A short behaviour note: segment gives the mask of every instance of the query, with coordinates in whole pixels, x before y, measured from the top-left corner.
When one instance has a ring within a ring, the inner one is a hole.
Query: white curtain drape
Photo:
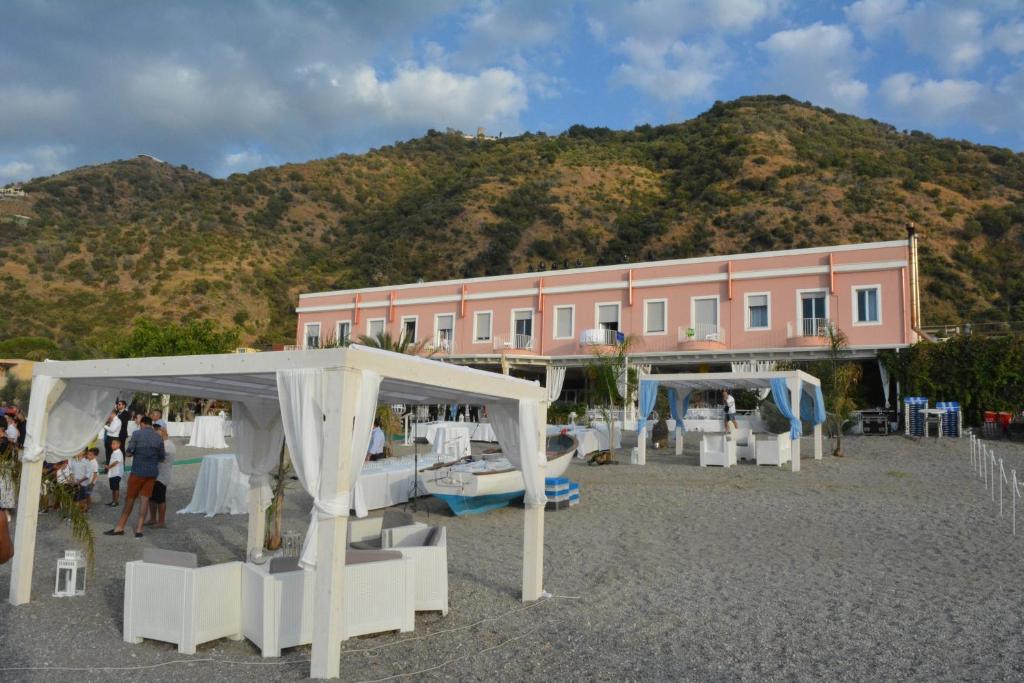
[[[546,443],[539,443],[540,409],[540,403],[535,401],[521,401],[517,402],[499,402],[487,404],[487,410],[491,424],[503,453],[513,465],[522,471],[525,491],[524,499],[527,505],[542,505],[546,503],[544,484],[546,457]]]
[[[248,401],[234,401],[232,415],[235,434],[234,439],[235,455],[240,471],[249,476],[250,488],[259,488],[261,509],[269,507],[272,501],[271,474],[278,465],[284,437],[279,401],[248,399]]]
[[[546,379],[545,386],[547,390],[548,401],[551,402],[557,401],[562,392],[566,370],[566,366],[548,366],[546,370]]]
[[[45,455],[46,461],[57,462],[73,457],[78,454],[92,442],[113,406],[118,394],[118,390],[91,386],[72,381],[66,381],[40,375],[33,378],[32,392],[27,420],[26,446],[21,457],[23,461],[36,461]],[[48,408],[50,416],[45,420],[47,425],[45,447],[41,446],[40,432]]]
[[[885,407],[889,409],[890,403],[890,375],[888,370],[883,364],[881,360],[877,360],[885,402]]]
[[[285,438],[296,474],[303,487],[315,500],[299,563],[308,568],[315,568],[318,520],[348,515],[352,498],[351,493],[347,492],[325,499],[320,498],[320,480],[324,465],[325,389],[327,371],[319,369],[279,370],[277,376],[281,419]],[[359,374],[360,386],[351,449],[351,482],[357,482],[368,446],[381,378],[377,373],[363,371]],[[365,505],[356,514],[366,515]]]

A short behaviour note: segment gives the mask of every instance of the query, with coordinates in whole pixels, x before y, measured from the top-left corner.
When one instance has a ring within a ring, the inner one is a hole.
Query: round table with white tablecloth
[[[228,447],[225,438],[225,420],[218,416],[199,416],[194,419],[189,446],[201,448],[223,449]]]
[[[427,439],[432,446],[432,453],[439,455],[446,455],[458,458],[471,454],[470,429],[463,426],[455,426],[459,423],[447,423],[438,427],[428,434]]]
[[[191,501],[188,506],[178,511],[179,514],[186,513],[205,514],[208,518],[218,514],[246,514],[248,510],[249,479],[240,471],[234,453],[209,454],[203,458]]]
[[[434,436],[438,428],[454,427],[468,430],[470,441],[497,442],[493,428],[489,422],[435,421],[433,422],[419,423],[415,425],[414,437],[426,438],[429,444],[434,442]]]

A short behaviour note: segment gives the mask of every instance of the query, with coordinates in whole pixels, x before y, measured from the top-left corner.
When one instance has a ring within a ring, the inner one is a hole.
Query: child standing
[[[110,507],[115,507],[119,506],[119,487],[123,472],[124,459],[120,441],[117,437],[110,441],[111,449],[107,468],[108,482],[111,491],[112,501],[106,505]]]

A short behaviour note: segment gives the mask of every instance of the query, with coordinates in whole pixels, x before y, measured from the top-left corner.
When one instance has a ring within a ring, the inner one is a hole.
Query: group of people
[[[90,510],[94,497],[100,494],[97,486],[102,478],[106,478],[109,495],[108,507],[121,507],[121,482],[125,480],[124,507],[115,528],[105,533],[121,536],[138,500],[140,509],[134,528],[136,537],[141,537],[145,525],[161,528],[165,526],[167,491],[170,484],[176,448],[167,431],[167,424],[160,409],[133,413],[125,400],[118,400],[106,419],[101,433],[105,463],[101,466],[99,461],[100,447],[90,446],[70,459],[45,463],[39,512],[46,513],[59,508],[62,499],[71,498],[84,513]],[[24,446],[26,420],[20,409],[4,409],[0,422],[0,452],[13,461]],[[0,512],[7,522],[16,505],[14,482],[0,470]],[[129,459],[131,463],[131,472],[126,474]]]

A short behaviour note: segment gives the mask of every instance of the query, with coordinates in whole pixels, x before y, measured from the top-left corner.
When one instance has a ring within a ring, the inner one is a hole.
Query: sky
[[[756,94],[782,94],[911,129],[1024,151],[1024,0],[857,0],[633,0],[576,2],[553,0],[461,2],[456,0],[282,1],[1,0],[0,5],[0,185],[144,153],[221,177],[265,166],[364,151],[445,128],[513,135],[532,130],[556,134],[577,123],[621,129],[686,120],[706,111],[715,101]]]

